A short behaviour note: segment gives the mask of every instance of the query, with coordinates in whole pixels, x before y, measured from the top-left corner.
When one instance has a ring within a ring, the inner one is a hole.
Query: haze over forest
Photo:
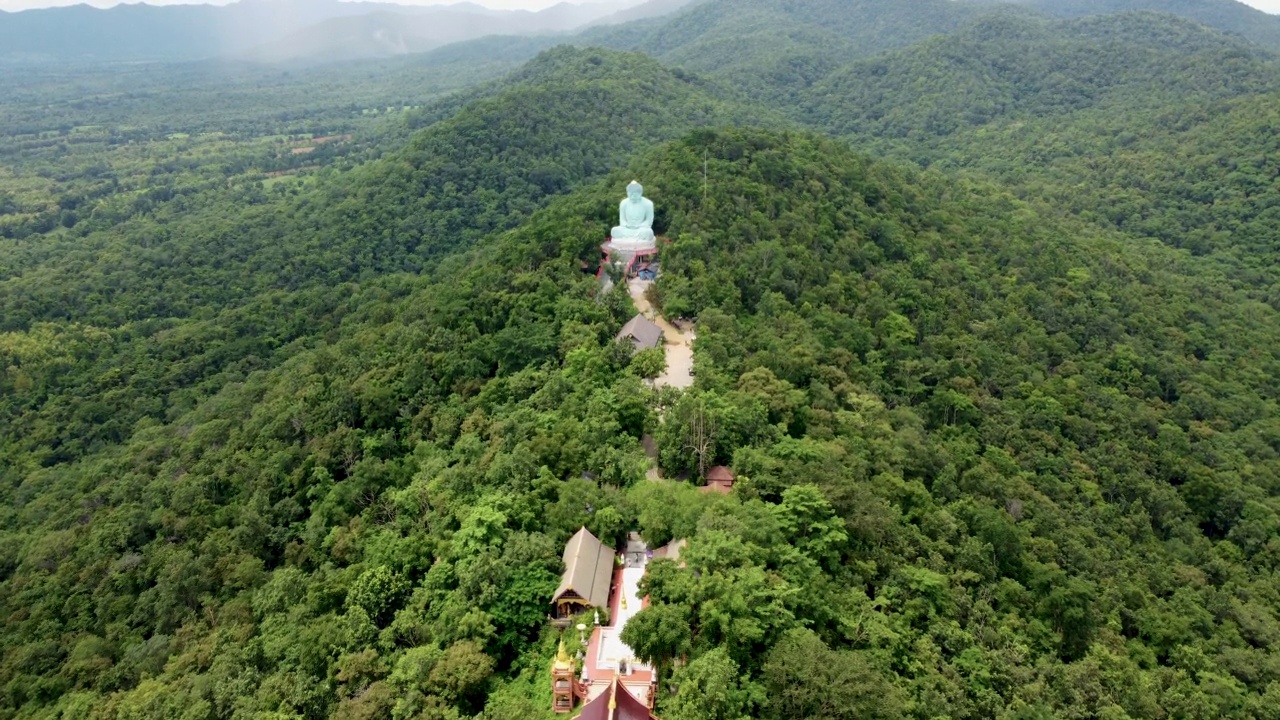
[[[521,10],[289,0],[248,0],[228,6],[58,8],[0,15],[0,720],[545,720],[574,716],[679,720],[1280,719],[1280,18],[1233,0],[675,0]]]

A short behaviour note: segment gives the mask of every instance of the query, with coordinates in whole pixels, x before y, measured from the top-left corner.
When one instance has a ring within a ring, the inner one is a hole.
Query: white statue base
[[[651,232],[647,237],[612,237],[607,245],[611,252],[626,253],[641,253],[655,251],[657,247],[656,239]]]

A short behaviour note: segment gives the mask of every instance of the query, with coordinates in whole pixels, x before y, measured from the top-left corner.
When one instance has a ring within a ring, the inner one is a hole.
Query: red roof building
[[[717,492],[725,494],[730,493],[734,484],[735,477],[730,469],[724,466],[717,466],[710,469],[705,477],[706,483],[700,490],[704,492]]]
[[[657,720],[644,703],[637,699],[627,690],[626,686],[616,676],[606,691],[584,706],[577,720]]]

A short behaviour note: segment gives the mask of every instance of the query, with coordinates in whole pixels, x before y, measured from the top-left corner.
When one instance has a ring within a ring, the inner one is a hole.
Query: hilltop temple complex
[[[577,626],[579,647],[576,658],[566,650],[563,640],[552,668],[553,708],[558,713],[572,713],[582,701],[582,718],[596,717],[594,707],[643,708],[645,714],[600,714],[599,718],[650,718],[657,687],[657,674],[654,668],[636,659],[632,650],[620,638],[628,621],[647,605],[647,598],[641,596],[639,587],[651,559],[678,557],[684,541],[651,551],[637,533],[631,533],[620,556],[583,528],[567,543],[565,551],[566,569],[560,588],[553,598],[553,617],[561,627],[567,627],[572,613],[595,608],[595,621],[590,628],[584,623]],[[600,558],[609,557],[610,573],[604,585],[604,598],[595,585],[604,566]],[[575,587],[586,588],[590,583],[593,600],[587,601]],[[607,622],[600,622],[600,609],[606,610]]]
[[[651,720],[659,681],[657,670],[636,658],[633,650],[621,639],[628,621],[647,606],[648,599],[640,594],[640,584],[652,559],[678,559],[685,546],[683,539],[652,551],[636,532],[630,533],[621,551],[604,543],[584,527],[567,540],[563,554],[564,575],[551,600],[551,623],[571,635],[577,630],[576,643],[562,640],[550,669],[554,712],[589,720]],[[654,208],[637,181],[627,186],[628,197],[619,205],[619,225],[613,228],[603,250],[601,276],[609,289],[611,281],[603,275],[606,264],[624,269],[623,278],[630,278],[628,289],[641,312],[624,325],[615,340],[630,345],[635,352],[664,347],[672,339],[688,348],[690,340],[637,299],[634,285],[652,283],[658,267],[648,262],[657,254],[657,239],[653,231]],[[711,489],[727,493],[733,482],[727,468],[720,468]],[[691,385],[691,371],[686,370],[682,381],[667,383],[681,388]]]

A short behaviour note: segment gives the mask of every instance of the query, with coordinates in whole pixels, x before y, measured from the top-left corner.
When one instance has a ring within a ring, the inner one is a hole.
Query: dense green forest
[[[1023,197],[1141,237],[1153,237],[1195,253],[1214,255],[1233,279],[1257,289],[1259,298],[1276,303],[1275,208],[1280,205],[1276,176],[1278,67],[1276,57],[1192,23],[1150,13],[1052,23],[1017,15],[994,15],[957,33],[836,71],[806,92],[798,116],[806,124],[915,163],[951,170],[966,169],[1014,186]]]
[[[586,32],[577,40],[648,53],[560,46],[515,67],[547,40],[490,38],[408,59],[290,70],[224,65],[36,67],[0,82],[0,718],[478,718],[551,718],[548,667],[559,636],[546,621],[566,539],[583,525],[611,544],[638,530],[651,545],[687,538],[681,565],[657,560],[644,583],[651,602],[626,628],[626,642],[663,670],[656,713],[667,720],[771,718],[1280,718],[1280,288],[1275,279],[1280,213],[1277,59],[1257,43],[1153,11],[1062,20],[978,3],[707,1],[674,16]],[[594,270],[624,184],[635,177],[658,206],[662,272],[650,298],[666,316],[697,319],[695,387],[655,391],[614,334],[636,311],[624,292],[602,292]],[[732,495],[698,493],[696,474],[711,463],[731,466],[739,478]],[[664,482],[648,481],[644,435],[655,438]],[[1221,9],[1198,19],[1222,26],[1239,17]]]
[[[1122,12],[1149,11],[1172,13],[1244,37],[1261,46],[1275,51],[1280,49],[1280,25],[1273,14],[1269,15],[1254,7],[1230,0],[1071,0],[1067,2],[1051,2],[1047,0],[1011,0],[1016,3],[1032,7],[1043,13],[1070,17]],[[988,0],[972,0],[983,3]]]

